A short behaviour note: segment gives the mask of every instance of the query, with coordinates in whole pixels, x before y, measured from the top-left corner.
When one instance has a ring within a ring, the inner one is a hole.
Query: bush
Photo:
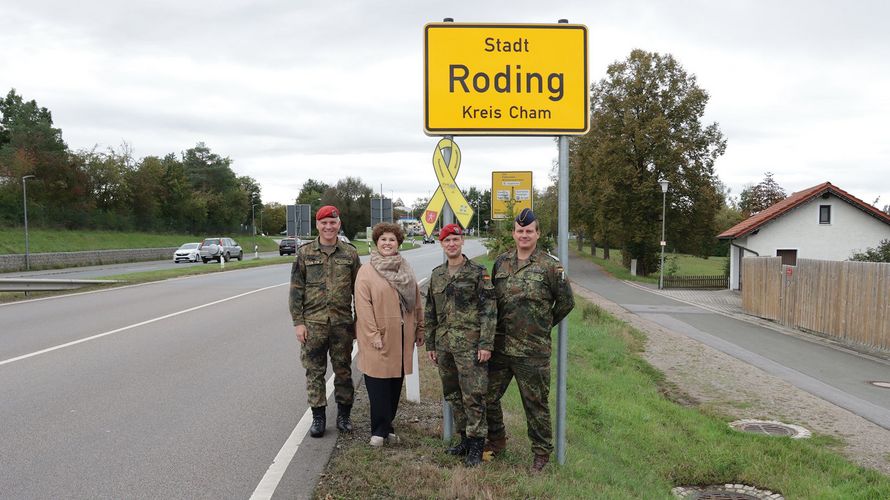
[[[883,239],[877,247],[867,249],[863,252],[854,252],[849,260],[854,261],[879,262],[890,263],[890,239]]]

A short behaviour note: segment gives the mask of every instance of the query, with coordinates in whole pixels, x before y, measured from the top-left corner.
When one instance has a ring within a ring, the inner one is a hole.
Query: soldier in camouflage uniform
[[[455,426],[461,437],[461,442],[447,450],[450,455],[466,455],[465,464],[470,467],[479,465],[482,460],[482,451],[487,431],[485,412],[488,377],[487,363],[493,350],[496,305],[492,283],[485,267],[470,260],[462,253],[463,231],[458,224],[449,224],[441,229],[439,239],[448,261],[432,270],[425,310],[426,337],[425,342],[430,360],[438,366],[443,388],[444,397],[454,409]]]
[[[339,240],[338,234],[341,224],[337,208],[325,205],[316,213],[316,221],[319,237],[299,247],[292,267],[289,306],[297,337],[301,345],[301,360],[306,372],[308,402],[312,409],[313,417],[310,433],[311,437],[322,437],[326,424],[326,393],[325,374],[329,354],[334,375],[335,399],[338,406],[337,429],[346,433],[352,430],[350,416],[354,393],[351,370],[352,360],[351,354],[354,337],[353,296],[356,276],[361,263],[354,246]]]
[[[493,269],[493,280],[497,296],[498,316],[495,340],[495,352],[489,364],[489,384],[487,413],[489,441],[485,449],[497,454],[505,448],[506,436],[500,401],[512,379],[516,378],[527,420],[527,429],[535,457],[530,470],[533,474],[538,473],[546,466],[553,448],[549,403],[551,340],[551,329],[575,307],[572,291],[559,260],[536,247],[540,231],[533,212],[525,208],[514,221],[513,237],[517,248],[501,254],[496,260]]]

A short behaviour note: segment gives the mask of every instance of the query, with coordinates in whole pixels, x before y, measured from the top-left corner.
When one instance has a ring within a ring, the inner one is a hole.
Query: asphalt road
[[[675,332],[686,335],[781,378],[806,391],[865,418],[890,430],[890,390],[870,385],[869,381],[890,381],[890,362],[835,348],[820,341],[807,341],[804,336],[787,335],[772,329],[732,318],[636,287],[610,277],[588,260],[572,256],[568,270],[573,281],[620,305],[629,311],[659,324]]]
[[[286,306],[289,265],[277,265],[0,305],[0,444],[0,498],[248,498],[253,494],[285,442],[295,431],[307,409],[298,348]],[[274,490],[275,498],[303,498],[312,490],[337,437],[331,421],[325,438],[303,440]],[[430,245],[404,253],[421,279],[443,260],[439,245]],[[472,256],[483,252],[480,242],[468,240],[466,250]]]
[[[23,271],[0,274],[0,278],[19,278],[24,277],[50,279],[95,279],[114,275],[181,268],[187,266],[209,266],[213,265],[220,266],[216,261],[205,264],[200,262],[196,263],[172,263],[172,254],[170,260],[137,262],[57,269],[50,269],[31,271]],[[278,252],[259,253],[259,258],[279,257]],[[254,260],[254,253],[244,253],[244,261]]]

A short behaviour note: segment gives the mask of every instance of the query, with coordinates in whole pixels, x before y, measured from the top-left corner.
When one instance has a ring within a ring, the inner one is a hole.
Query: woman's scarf
[[[372,266],[398,293],[403,311],[408,312],[413,310],[415,306],[416,296],[416,279],[412,269],[399,253],[391,256],[381,256],[379,253],[375,252],[371,254],[370,262]]]

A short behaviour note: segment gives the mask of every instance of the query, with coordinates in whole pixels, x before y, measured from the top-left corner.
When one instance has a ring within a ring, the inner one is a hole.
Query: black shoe
[[[350,418],[351,406],[349,405],[338,404],[338,414],[336,420],[336,425],[337,429],[341,432],[352,432],[353,428]]]
[[[464,462],[466,467],[474,467],[480,465],[482,462],[482,457],[485,438],[469,438],[469,449]]]
[[[463,456],[467,455],[470,447],[470,438],[467,438],[465,434],[461,432],[461,439],[459,443],[445,450],[449,455]]]
[[[326,407],[322,406],[322,407],[312,407],[313,419],[309,430],[310,436],[315,438],[322,437],[325,431],[326,423]]]

